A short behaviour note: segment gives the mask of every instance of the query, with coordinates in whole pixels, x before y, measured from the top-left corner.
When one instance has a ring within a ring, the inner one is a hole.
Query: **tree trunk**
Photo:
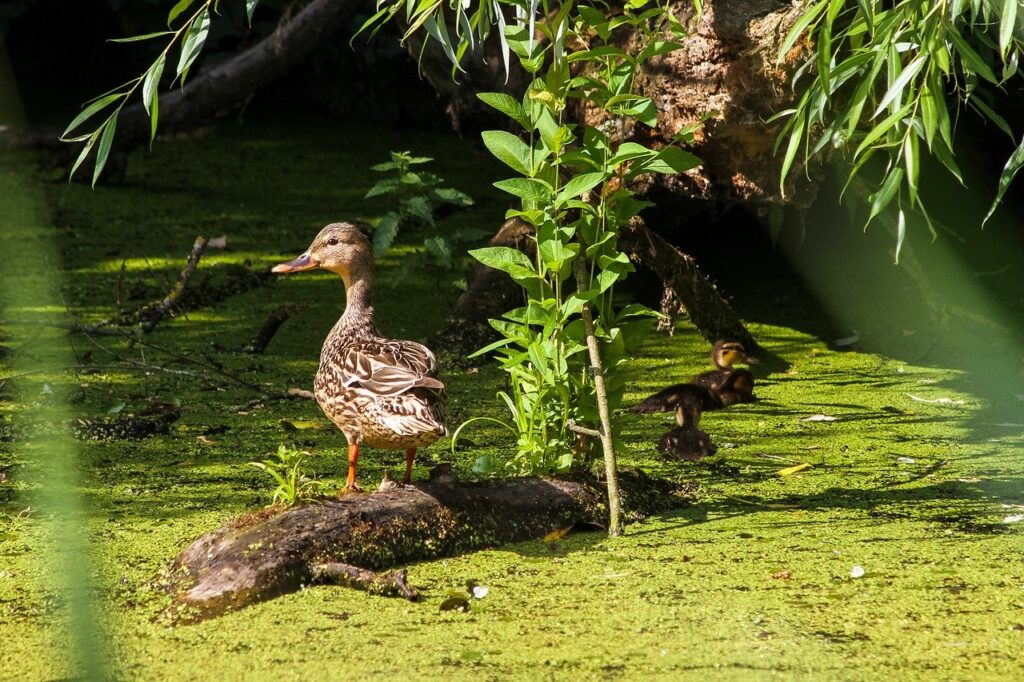
[[[711,342],[723,339],[739,341],[754,355],[760,347],[710,280],[701,272],[694,259],[678,250],[663,238],[645,226],[642,219],[635,218],[619,233],[619,246],[635,259],[651,268],[673,292],[678,300],[686,309],[695,327]]]
[[[607,524],[606,502],[601,482],[589,479],[525,478],[501,482],[458,485],[438,468],[432,473],[430,482],[364,495],[354,495],[307,504],[246,525],[234,523],[204,535],[182,552],[171,567],[168,585],[175,598],[168,615],[177,620],[196,620],[274,597],[326,578],[384,592],[392,591],[413,598],[416,591],[404,584],[404,573],[376,576],[373,571],[407,563],[455,555],[487,547],[539,538],[552,531],[578,524]],[[624,502],[633,514],[650,514],[682,504],[671,484],[636,473],[622,475]]]
[[[806,206],[814,199],[814,185],[806,180],[802,168],[794,168],[789,177],[784,197],[780,189],[781,156],[772,152],[780,123],[765,124],[769,118],[793,104],[792,76],[812,46],[802,39],[780,60],[777,52],[787,33],[804,11],[804,0],[704,0],[702,14],[697,15],[690,0],[675,0],[670,6],[688,32],[680,50],[647,61],[636,79],[636,92],[652,99],[658,111],[658,126],[653,130],[638,124],[633,132],[639,142],[650,144],[671,144],[673,136],[684,126],[700,123],[704,117],[711,117],[697,134],[693,152],[704,161],[701,167],[680,175],[650,177],[647,181],[677,195],[716,202],[740,203],[760,210],[782,202]],[[631,36],[622,41],[623,48],[630,52]],[[593,123],[596,116],[587,112],[581,119]]]
[[[779,186],[781,158],[772,152],[779,124],[765,124],[770,117],[793,104],[792,76],[812,46],[802,39],[780,60],[777,51],[789,30],[803,12],[803,0],[704,0],[702,13],[698,16],[691,0],[674,0],[669,7],[688,32],[680,50],[647,61],[636,79],[636,93],[650,97],[658,110],[658,126],[652,130],[641,124],[626,133],[635,140],[655,147],[673,143],[673,136],[683,127],[711,118],[697,133],[693,152],[703,160],[703,166],[681,175],[648,177],[642,191],[655,186],[686,198],[715,202],[741,203],[759,210],[783,202],[806,206],[814,199],[814,183],[807,181],[801,169],[794,167],[788,180],[784,197]],[[449,103],[449,113],[462,132],[503,125],[495,122],[494,111],[475,97],[478,92],[499,90],[520,98],[529,82],[517,68],[506,82],[496,41],[490,41],[470,61],[470,73],[457,84],[452,81],[450,64],[434,40],[423,51],[421,67],[425,77]],[[572,112],[577,121],[596,125],[602,121],[599,112],[584,110]],[[621,47],[631,52],[632,36],[623,28],[614,35]],[[416,37],[408,43],[410,54],[418,58],[422,44]]]
[[[326,41],[337,37],[340,30],[357,12],[366,9],[366,4],[357,0],[313,0],[292,18],[284,22],[271,34],[252,47],[187,82],[186,87],[170,92],[161,92],[159,100],[159,122],[161,131],[166,132],[190,127],[242,102],[255,91],[282,76],[291,68],[306,59]],[[118,124],[117,146],[122,150],[146,143],[150,133],[149,117],[140,102],[125,109]]]

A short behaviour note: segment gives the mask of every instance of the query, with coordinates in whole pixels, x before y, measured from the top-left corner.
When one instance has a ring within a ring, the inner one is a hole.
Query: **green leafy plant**
[[[420,228],[432,232],[423,239],[423,250],[404,256],[394,282],[398,285],[411,271],[432,268],[455,279],[461,276],[464,255],[470,243],[477,242],[488,234],[483,229],[463,228],[444,234],[437,232],[435,218],[436,211],[445,205],[464,207],[472,205],[472,199],[463,192],[443,186],[443,180],[435,174],[416,168],[433,160],[427,157],[415,157],[407,152],[390,152],[390,161],[372,166],[373,171],[388,174],[367,191],[366,198],[385,196],[397,201],[397,208],[386,213],[376,226],[373,237],[375,255],[379,257],[385,254],[393,243],[400,229]]]
[[[901,0],[893,3],[879,0],[811,0],[779,48],[780,61],[803,39],[813,45],[795,76],[795,88],[801,93],[795,107],[776,115],[786,119],[776,146],[784,149],[782,183],[801,154],[806,164],[810,158],[837,149],[850,160],[849,182],[868,169],[876,175],[864,183],[869,189],[870,221],[893,205],[897,215],[896,262],[906,234],[908,213],[917,210],[935,236],[934,222],[919,194],[920,163],[923,155],[931,155],[962,183],[963,178],[954,158],[954,127],[961,109],[971,108],[1016,141],[1008,122],[991,106],[991,89],[1003,87],[1018,74],[1024,51],[1024,13],[1019,0]],[[998,205],[1011,181],[1024,163],[1024,138],[1005,164],[987,220]]]
[[[700,160],[675,145],[655,151],[631,139],[635,126],[657,126],[655,103],[634,91],[635,76],[644,62],[680,47],[664,36],[682,37],[685,33],[666,4],[645,0],[630,0],[618,16],[608,18],[603,10],[588,5],[509,2],[516,8],[516,22],[506,25],[501,3],[481,3],[468,17],[460,1],[451,5],[458,27],[456,40],[447,33],[443,3],[422,3],[407,13],[411,33],[421,26],[442,46],[457,70],[476,27],[481,40],[496,23],[504,55],[514,54],[524,70],[535,78],[520,100],[503,93],[483,93],[479,98],[506,116],[523,131],[521,136],[501,129],[483,132],[483,143],[495,156],[517,174],[495,184],[519,203],[505,215],[520,218],[535,228],[535,258],[508,247],[490,247],[470,252],[479,262],[507,273],[523,287],[527,303],[490,322],[503,338],[476,353],[493,352],[509,377],[509,389],[497,395],[508,408],[511,420],[500,422],[517,436],[517,453],[507,466],[519,474],[565,469],[573,465],[580,431],[601,436],[613,510],[612,533],[617,527],[612,412],[621,399],[623,387],[620,371],[652,322],[654,313],[639,305],[614,306],[615,285],[633,269],[627,256],[617,249],[617,231],[649,204],[636,198],[627,183],[645,173],[676,173],[696,167]],[[599,126],[569,124],[566,109],[576,101],[599,111],[605,122]],[[635,50],[629,54],[615,44],[611,36],[620,27],[633,31]],[[385,3],[368,25],[397,13],[406,3]],[[476,467],[485,472],[494,462],[481,458]]]
[[[310,453],[281,445],[271,457],[260,462],[250,462],[251,466],[255,467],[268,474],[276,485],[273,491],[272,504],[282,504],[286,506],[293,506],[300,502],[310,500],[325,493],[325,484],[306,475],[303,471],[303,464]]]

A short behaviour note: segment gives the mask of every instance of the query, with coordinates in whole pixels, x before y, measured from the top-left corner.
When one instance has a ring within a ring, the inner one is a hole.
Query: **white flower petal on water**
[[[1007,524],[1017,523],[1024,520],[1024,514],[1015,514],[1003,517],[1002,523]]]
[[[803,419],[800,421],[809,422],[829,422],[838,421],[839,418],[837,417],[821,414],[817,414],[810,416]]]
[[[865,574],[865,569],[860,565],[854,565],[850,571],[850,577],[855,579],[863,577]]]
[[[489,592],[489,588],[485,586],[477,585],[472,586],[472,596],[476,599],[482,599],[486,597]]]
[[[917,462],[916,461],[916,460],[912,458],[904,456],[902,456],[897,458],[897,462],[905,464],[909,464]]]

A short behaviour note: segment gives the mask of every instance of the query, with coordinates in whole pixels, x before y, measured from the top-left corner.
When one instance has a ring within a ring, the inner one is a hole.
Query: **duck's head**
[[[733,341],[726,341],[720,340],[715,343],[711,355],[712,362],[719,370],[731,370],[734,364],[739,363],[744,363],[749,365],[758,364],[759,360],[755,357],[748,354],[741,343]]]
[[[373,260],[373,249],[369,240],[357,226],[348,222],[331,223],[320,231],[307,250],[291,261],[279,264],[272,268],[273,273],[286,274],[315,269],[323,269],[331,271],[341,276],[347,285],[355,278],[371,276]]]

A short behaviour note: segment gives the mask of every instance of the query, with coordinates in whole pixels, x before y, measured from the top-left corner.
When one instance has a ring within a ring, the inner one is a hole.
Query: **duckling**
[[[676,411],[676,419],[678,426],[661,437],[658,447],[661,454],[666,457],[691,461],[696,461],[715,453],[717,449],[706,433],[698,428],[701,412],[698,402],[688,397],[677,404]]]
[[[448,434],[444,415],[445,385],[439,378],[435,355],[426,346],[413,341],[385,338],[376,328],[371,300],[374,269],[371,242],[353,223],[341,222],[324,226],[306,251],[293,260],[275,266],[271,272],[283,274],[323,268],[341,276],[346,290],[346,309],[324,341],[314,384],[314,394],[325,415],[342,431],[348,443],[348,461],[347,490],[358,490],[356,474],[361,445],[384,449],[406,450],[406,466],[403,484],[409,484],[416,450]]]
[[[650,396],[628,410],[635,413],[665,412],[674,410],[681,400],[690,398],[699,400],[701,411],[717,410],[740,402],[751,402],[756,399],[753,393],[754,378],[752,373],[744,369],[733,369],[732,365],[738,361],[757,365],[758,359],[746,353],[742,345],[736,342],[718,341],[714,346],[711,356],[716,370],[699,374],[686,383],[674,384]]]
[[[668,412],[677,409],[683,402],[698,405],[700,410],[705,411],[719,409],[723,406],[720,400],[706,387],[687,383],[681,383],[672,385],[648,397],[638,404],[629,408],[628,412],[637,413]]]
[[[728,376],[733,370],[733,365],[737,363],[744,363],[750,365],[758,364],[759,360],[755,357],[748,354],[741,343],[733,341],[718,340],[714,345],[711,352],[711,360],[716,369],[711,371],[701,373],[691,378],[689,383],[705,387],[713,392]]]
[[[754,382],[754,375],[747,369],[735,369],[728,372],[722,380],[708,389],[711,394],[717,401],[720,407],[727,407],[734,404],[755,402],[756,398],[753,392]]]

